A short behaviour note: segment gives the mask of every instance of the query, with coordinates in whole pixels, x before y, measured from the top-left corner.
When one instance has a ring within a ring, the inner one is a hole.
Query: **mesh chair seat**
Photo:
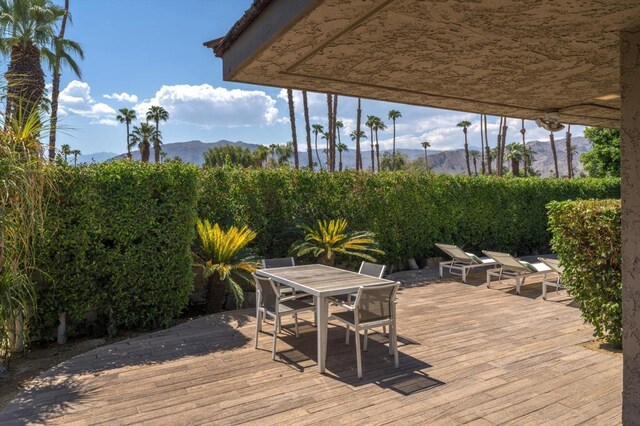
[[[298,311],[296,312],[307,310],[314,310],[315,306],[309,303],[305,302],[301,300],[291,300],[289,301],[285,301],[280,303],[278,309],[280,314],[285,314],[291,312]]]

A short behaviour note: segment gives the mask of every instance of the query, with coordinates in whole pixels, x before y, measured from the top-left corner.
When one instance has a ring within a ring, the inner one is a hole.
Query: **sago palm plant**
[[[227,293],[231,293],[235,300],[237,308],[241,306],[244,300],[242,284],[249,286],[253,285],[251,275],[256,269],[258,265],[254,258],[246,254],[246,248],[256,237],[256,233],[245,226],[241,228],[232,226],[225,231],[217,223],[212,225],[208,220],[197,220],[197,245],[194,253],[198,263],[204,270],[204,276],[207,280],[207,313],[219,312],[222,308]]]
[[[373,262],[377,260],[371,254],[384,254],[375,241],[375,234],[368,231],[347,231],[348,224],[345,219],[318,220],[316,226],[300,226],[306,233],[304,239],[293,244],[291,251],[298,257],[309,255],[317,258],[319,262],[326,265],[333,266],[337,255],[353,256],[365,260]]]

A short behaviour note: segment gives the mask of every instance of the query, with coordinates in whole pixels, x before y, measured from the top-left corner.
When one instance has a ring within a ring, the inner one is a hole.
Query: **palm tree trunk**
[[[326,94],[327,102],[327,116],[328,122],[326,138],[326,166],[328,171],[333,171],[331,168],[331,143],[332,135],[334,130],[333,125],[333,99],[331,94]]]
[[[293,97],[293,93],[292,89],[287,89],[287,94],[288,98],[290,121],[291,125],[294,160],[294,167],[296,170],[299,169],[298,148],[297,137],[295,118],[295,109]]]
[[[555,175],[556,178],[559,178],[559,171],[558,167],[557,154],[553,132],[550,132],[550,141],[553,159],[554,163]]]
[[[332,129],[331,148],[330,146],[331,152],[331,170],[335,172],[336,162],[336,150],[337,152],[336,135],[338,134],[339,130],[336,125],[337,121],[338,97],[338,95],[333,95],[333,106],[332,113],[333,111],[332,124]]]
[[[305,122],[306,140],[307,145],[308,165],[309,169],[312,170],[314,169],[313,164],[313,160],[311,140],[311,134],[309,116],[308,102],[307,95],[307,91],[302,90],[303,101],[303,105]]]
[[[375,145],[376,150],[377,168],[378,172],[380,172],[380,161],[379,144],[378,135],[378,131],[377,128],[375,132],[376,142],[376,147]]]
[[[508,127],[507,126],[507,117],[504,117],[502,130],[501,135],[501,152],[500,150],[501,158],[501,170],[503,169],[504,165],[504,161],[506,149],[506,140]],[[502,176],[502,171],[501,174]]]
[[[502,138],[503,117],[500,117],[500,118],[497,137],[496,154],[496,173],[498,176],[502,176],[502,165],[501,161],[502,157],[501,152],[502,148],[501,144]]]
[[[428,163],[427,152],[427,148],[424,148],[425,166],[425,167],[428,171]]]
[[[490,148],[488,136],[487,123],[487,116],[485,113],[484,118],[484,138],[486,146],[485,147],[485,153],[487,161],[487,170],[489,175],[493,174],[492,173],[492,161]]]
[[[511,161],[512,174],[515,176],[519,176],[519,162],[516,158],[512,158]]]
[[[159,127],[159,119],[155,119],[156,129],[155,128],[156,135],[156,140],[154,144],[154,162],[159,164],[160,160],[160,143],[159,136],[160,138]]]
[[[571,137],[572,139],[571,131],[571,127],[569,124],[567,129],[566,136],[566,149],[567,161],[568,171],[567,176],[569,179],[573,178],[573,171],[572,166],[573,154],[571,144]]]
[[[318,163],[321,171],[323,170],[322,163],[319,156],[318,146],[317,142],[318,134],[316,131],[315,136],[315,150]]]
[[[522,142],[523,149],[522,153],[523,155],[524,175],[528,177],[528,159],[525,133],[526,135],[525,122],[523,118],[522,121],[522,128],[521,126]]]
[[[342,159],[342,151],[338,151],[339,159],[339,171],[342,171],[343,166]]]
[[[374,140],[373,127],[371,127],[370,130],[370,135],[371,155],[371,166],[372,172],[375,172],[375,159]]]
[[[357,118],[356,129],[356,171],[362,170],[362,165],[361,148],[360,143],[361,121],[361,98],[358,98]]]
[[[49,142],[49,161],[53,162],[55,159],[56,135],[58,116],[58,101],[60,89],[60,80],[61,76],[60,69],[60,53],[56,47],[55,55],[56,54],[55,62],[53,66],[52,94],[51,103],[50,127]],[[69,0],[65,0],[65,12],[62,19],[58,40],[64,39],[69,8]]]
[[[127,119],[126,123],[127,137],[127,156],[130,161],[132,158],[131,150],[130,145],[130,133],[129,129],[130,123]]]
[[[480,118],[480,126],[481,146],[481,165],[482,175],[486,175],[485,156],[484,140],[483,127],[483,116],[481,113]]]
[[[465,142],[464,143],[465,156],[467,169],[468,171],[468,175],[471,176],[470,162],[469,153],[468,142],[467,133],[467,129],[465,126],[463,129]]]
[[[41,51],[32,41],[28,40],[16,44],[12,46],[9,66],[5,75],[7,83],[7,96],[10,100],[11,108],[5,117],[5,121],[8,120],[16,119],[15,112],[19,113],[19,123],[22,127],[32,114],[39,106],[43,98],[45,90],[45,78],[41,63]],[[14,105],[17,100],[19,105]]]
[[[478,172],[477,174],[477,162],[476,157],[473,157],[474,173],[477,177]]]
[[[393,137],[392,158],[392,170],[395,170],[396,166],[396,120],[394,117],[392,121],[393,123]]]

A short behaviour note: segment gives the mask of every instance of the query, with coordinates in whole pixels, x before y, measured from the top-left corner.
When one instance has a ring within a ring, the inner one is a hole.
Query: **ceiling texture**
[[[619,30],[640,28],[640,0],[321,0],[257,0],[226,37],[205,43],[223,59],[224,80],[331,93],[419,105],[521,118],[536,119],[548,114],[556,115],[559,122],[606,127],[619,127],[620,114],[619,59]]]

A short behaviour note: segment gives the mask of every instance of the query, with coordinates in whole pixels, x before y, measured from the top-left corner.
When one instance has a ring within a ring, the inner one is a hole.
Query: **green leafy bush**
[[[67,312],[72,321],[81,322],[91,310],[96,312],[111,334],[121,327],[146,329],[167,325],[184,307],[193,285],[192,260],[190,249],[194,234],[196,216],[195,211],[198,179],[196,167],[177,163],[158,165],[142,164],[122,161],[85,167],[64,167],[60,174],[59,191],[48,198],[48,223],[38,251],[38,267],[46,273],[40,297],[40,316],[44,325],[54,326],[60,312]]]
[[[564,268],[563,279],[568,291],[580,304],[584,319],[595,327],[595,336],[602,338],[615,345],[620,345],[622,340],[622,294],[621,259],[621,206],[619,200],[583,200],[577,201],[553,202],[549,204],[549,226],[553,235],[552,244],[559,257]]]
[[[198,207],[199,216],[224,225],[247,225],[257,233],[256,251],[263,256],[274,257],[286,256],[291,244],[302,237],[295,225],[313,225],[318,219],[345,218],[351,228],[374,232],[380,247],[386,254],[378,259],[388,264],[414,257],[440,255],[433,245],[438,242],[456,243],[470,250],[495,249],[520,254],[543,253],[549,250],[550,233],[547,228],[547,204],[554,200],[620,197],[619,179],[560,179],[473,177],[428,174],[423,172],[367,173],[352,172],[332,173],[281,169],[251,170],[218,168],[202,171]]]

